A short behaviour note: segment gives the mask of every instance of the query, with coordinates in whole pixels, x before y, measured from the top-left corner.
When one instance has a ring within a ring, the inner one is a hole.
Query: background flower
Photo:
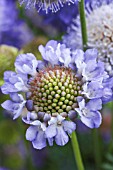
[[[33,39],[33,34],[24,21],[20,20],[18,16],[18,11],[16,7],[16,2],[13,0],[10,1],[10,2],[7,0],[1,0],[0,3],[0,44],[5,44],[15,46],[15,47],[20,48],[29,42]],[[11,15],[11,11],[12,13],[12,18]],[[7,7],[8,5],[8,9]]]
[[[41,10],[45,11],[47,14],[49,10],[53,12],[58,12],[56,11],[60,10],[60,7],[63,7],[64,4],[67,3],[70,5],[70,3],[71,3],[75,4],[73,3],[77,1],[78,0],[74,0],[70,1],[72,0],[58,1],[60,0],[51,2],[50,1],[48,2],[49,1],[41,2],[43,1],[28,0],[19,0],[19,1],[21,5],[24,4],[25,6],[25,7],[30,9],[31,8],[36,8],[38,12]]]

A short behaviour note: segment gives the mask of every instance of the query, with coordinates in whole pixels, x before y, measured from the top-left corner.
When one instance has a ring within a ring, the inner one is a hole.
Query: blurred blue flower
[[[45,47],[42,45],[39,46],[39,50],[42,56],[43,61],[37,60],[33,54],[20,54],[17,58],[15,62],[16,74],[15,72],[7,71],[4,73],[4,77],[5,83],[1,88],[2,92],[10,95],[11,100],[6,100],[2,105],[3,108],[13,113],[13,117],[14,119],[21,116],[23,121],[30,126],[27,130],[26,135],[26,139],[32,142],[34,148],[38,149],[42,149],[46,146],[48,141],[49,145],[52,146],[55,139],[56,144],[62,146],[66,144],[69,140],[69,136],[76,128],[76,120],[79,118],[84,124],[90,128],[96,128],[100,126],[101,122],[101,115],[99,111],[102,107],[102,99],[108,94],[103,84],[106,80],[108,76],[104,69],[104,65],[102,62],[98,62],[97,59],[98,54],[96,49],[91,49],[86,51],[85,53],[81,50],[76,50],[72,52],[70,48],[66,48],[65,44],[61,44],[56,41],[52,40],[47,43]],[[98,86],[94,87],[97,82]]]
[[[74,5],[72,4],[68,5],[68,3],[64,4],[63,8],[59,9],[61,10],[56,13],[51,13],[51,11],[48,11],[48,14],[46,14],[42,11],[39,13],[42,17],[43,15],[43,20],[45,21],[43,21],[45,25],[50,24],[57,29],[60,33],[66,31],[68,26],[71,24],[73,18],[77,18],[76,17],[79,13],[78,6],[78,2],[76,1]],[[85,0],[85,4],[88,1],[90,0]]]
[[[108,72],[110,76],[113,76],[113,39],[112,35],[113,29],[112,22],[113,24],[113,0],[107,1],[109,0],[104,0],[97,1],[99,0],[96,0],[92,1],[88,1],[86,4],[86,19],[87,25],[88,41],[87,46],[88,44],[88,48],[96,48],[98,51],[98,59],[104,62],[106,71]],[[68,28],[67,33],[68,34],[63,37],[63,42],[66,43],[67,47],[69,47],[73,49],[78,48],[78,49],[81,48],[82,50],[82,43],[81,28],[79,16],[76,18],[74,18],[71,24]]]
[[[78,13],[78,5],[76,2],[73,6],[73,4],[68,5],[67,2],[62,9],[61,7],[61,10],[56,13],[51,13],[49,10],[48,14],[45,14],[43,11],[39,13],[42,17],[43,15],[43,24],[45,25],[49,24],[56,28],[57,29],[61,32],[66,31],[67,27],[71,22],[73,18],[75,18]]]
[[[1,167],[0,166],[0,170],[9,170],[7,168]]]
[[[95,0],[93,1],[88,1],[86,4],[86,21],[87,25],[88,41],[87,46],[88,44],[88,48],[96,48],[98,51],[98,60],[103,62],[104,64],[105,69],[109,76],[108,79],[105,80],[103,85],[107,88],[104,89],[105,94],[103,99],[102,97],[103,102],[107,102],[113,100],[113,94],[112,96],[113,86],[113,40],[112,36],[113,28],[113,0],[108,1],[106,0],[102,1],[102,0],[99,1]],[[68,48],[75,49],[83,48],[82,46],[82,42],[81,29],[80,20],[79,16],[73,20],[71,24],[68,28],[67,30],[67,34],[63,37],[63,43],[65,43]],[[95,91],[96,93],[96,87],[97,89],[96,85],[93,89],[93,93]],[[98,87],[101,85],[97,84]],[[100,86],[100,90],[101,92],[101,88]],[[97,96],[99,94],[98,92]]]
[[[16,11],[14,0],[9,0],[11,1],[5,0],[1,0],[0,3],[0,32],[9,30],[10,28],[11,27],[12,27],[14,23],[17,18],[17,9]],[[10,15],[12,11],[12,16],[10,16]],[[7,7],[8,5],[8,9]]]
[[[16,7],[16,2],[13,0],[1,0],[0,3],[0,44],[5,44],[17,47],[18,48],[20,48],[33,39],[33,35],[29,28],[28,27],[25,23],[25,22],[19,19],[18,16],[18,11]],[[8,5],[8,9],[7,7]]]
[[[68,0],[62,1],[64,0],[52,1],[53,2],[49,1],[43,1],[37,0],[39,1],[35,0],[19,0],[19,1],[21,5],[24,4],[26,8],[32,9],[30,8],[36,8],[38,12],[41,10],[46,12],[46,15],[50,9],[51,12],[56,12],[62,8],[63,7],[65,3],[69,3],[67,4],[70,5],[70,3],[74,3],[73,4],[77,1],[79,0]]]

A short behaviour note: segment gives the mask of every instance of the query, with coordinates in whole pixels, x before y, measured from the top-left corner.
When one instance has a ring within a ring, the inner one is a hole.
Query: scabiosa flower
[[[88,2],[86,5],[86,21],[87,25],[88,41],[87,46],[88,44],[88,48],[97,48],[99,52],[98,55],[98,59],[104,62],[106,71],[107,71],[110,76],[113,76],[113,34],[113,5],[112,0],[110,1],[105,0],[103,1],[99,1],[95,0],[95,1]],[[77,19],[73,19],[73,21],[70,27],[69,29],[68,27],[68,34],[63,38],[64,43],[66,43],[68,47],[75,48],[82,48],[82,44],[80,20],[78,16]]]
[[[15,9],[15,3],[14,5],[13,0],[7,1],[9,0],[1,0],[0,3],[0,31],[4,31],[3,30],[5,31],[9,29],[14,23],[17,16],[17,11]],[[12,11],[12,17],[8,17],[10,16],[10,12]],[[8,10],[9,8],[11,10]],[[7,8],[8,5],[8,9]]]
[[[33,54],[22,54],[18,56],[15,62],[16,74],[15,72],[7,71],[4,74],[4,78],[5,84],[1,87],[2,93],[10,95],[11,99],[6,101],[2,103],[2,107],[7,110],[13,113],[15,119],[21,115],[23,120],[26,124],[30,125],[26,133],[26,139],[32,142],[34,148],[41,149],[46,146],[48,141],[49,145],[52,146],[54,141],[55,141],[57,145],[64,146],[69,140],[69,136],[76,128],[76,119],[80,119],[84,124],[90,128],[98,128],[101,123],[101,115],[99,111],[102,107],[102,99],[107,95],[102,82],[106,80],[107,74],[104,70],[104,64],[97,61],[97,49],[87,50],[85,53],[81,50],[72,51],[63,44],[58,43],[57,41],[52,40],[47,43],[45,47],[41,45],[39,46],[39,50],[41,53],[43,61],[37,60]]]
[[[5,44],[17,47],[18,48],[22,48],[25,44],[30,42],[33,38],[33,34],[29,28],[28,27],[26,23],[18,18],[18,11],[16,7],[16,2],[13,0],[1,0],[0,3],[0,44]],[[12,13],[12,18],[11,16]],[[8,5],[8,9],[7,7]]]
[[[62,8],[64,4],[67,3],[68,3],[69,6],[71,2],[72,3],[74,4],[77,0],[59,0],[49,1],[51,0],[47,1],[35,0],[19,0],[19,1],[21,5],[24,4],[26,8],[30,8],[29,9],[34,7],[35,8],[39,11],[38,12],[41,10],[45,11],[47,14],[49,10],[53,12],[58,12],[56,11],[60,10],[61,6]]]
[[[51,13],[49,10],[48,14],[46,14],[43,12],[38,13],[43,17],[43,21],[42,19],[43,23],[41,24],[45,25],[49,25],[48,24],[53,26],[53,28],[58,30],[60,32],[66,31],[67,29],[67,25],[68,27],[74,17],[76,17],[78,13],[78,5],[76,2],[73,6],[73,4],[68,5],[68,3],[66,3],[63,8],[56,13]]]

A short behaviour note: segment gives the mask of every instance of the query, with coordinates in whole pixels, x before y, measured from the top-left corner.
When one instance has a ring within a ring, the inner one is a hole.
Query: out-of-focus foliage
[[[0,48],[0,85],[2,85],[3,81],[3,75],[4,71],[9,70],[14,70],[14,62],[17,55],[23,51],[20,51],[16,48],[11,46],[3,45],[1,45]]]

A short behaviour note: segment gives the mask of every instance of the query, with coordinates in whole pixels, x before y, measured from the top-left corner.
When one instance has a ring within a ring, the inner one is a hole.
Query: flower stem
[[[73,132],[72,134],[72,138],[71,138],[73,150],[76,162],[78,169],[79,170],[84,170],[84,168],[82,160],[80,151],[79,146],[77,139],[76,132]]]
[[[110,103],[111,109],[111,139],[113,142],[113,102]]]
[[[84,0],[79,0],[79,8],[80,18],[81,26],[82,40],[84,52],[87,48],[87,39],[88,41],[87,32],[86,20],[85,11],[84,4]]]
[[[96,167],[97,170],[100,170],[102,160],[101,155],[102,157],[100,147],[99,133],[98,129],[93,129],[92,131],[93,135],[94,149],[94,155],[95,159]]]

